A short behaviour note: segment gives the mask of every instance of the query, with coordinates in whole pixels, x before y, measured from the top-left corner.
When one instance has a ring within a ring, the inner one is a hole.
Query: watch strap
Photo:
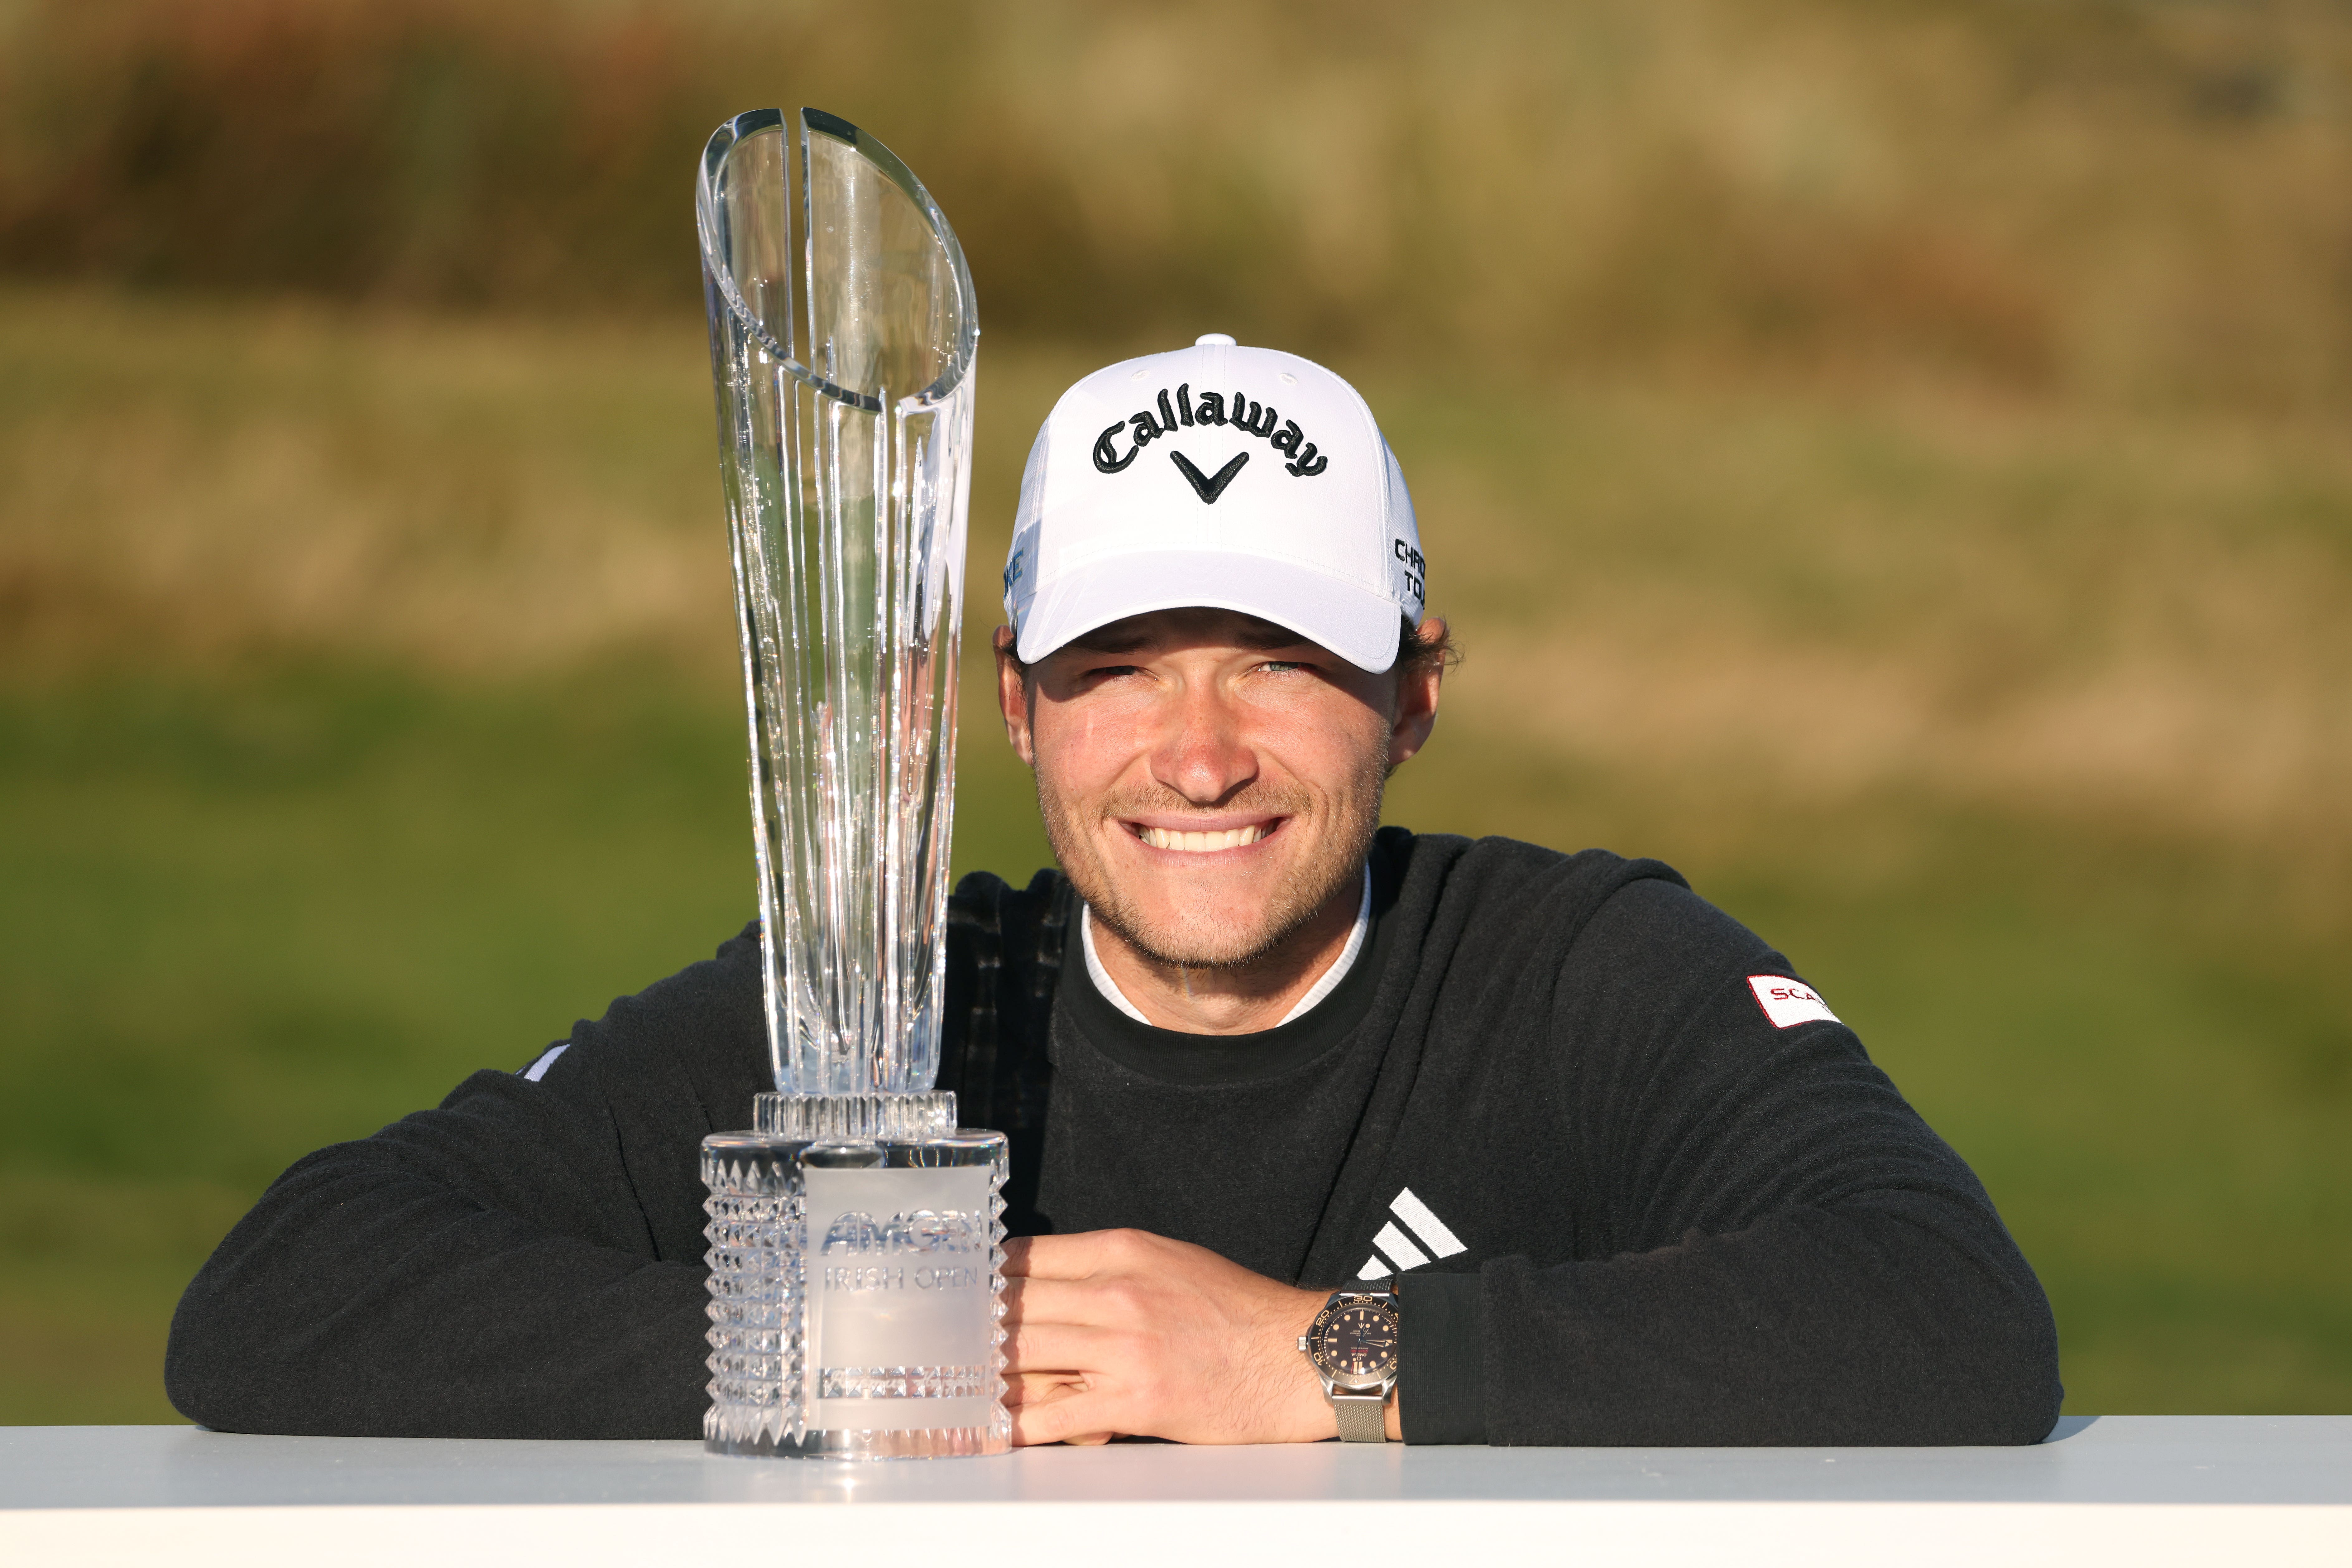
[[[1385,1394],[1378,1391],[1358,1394],[1335,1390],[1328,1396],[1336,1418],[1339,1436],[1345,1442],[1387,1442]]]

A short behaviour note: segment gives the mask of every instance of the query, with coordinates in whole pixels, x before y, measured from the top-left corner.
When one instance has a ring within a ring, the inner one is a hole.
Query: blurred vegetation
[[[1436,10],[1393,0],[1086,5],[1061,0],[963,5],[595,0],[12,0],[0,19],[0,268],[23,274],[416,303],[549,309],[692,307],[698,297],[687,180],[709,129],[741,107],[807,100],[877,128],[936,192],[967,244],[992,330],[1092,344],[1188,339],[1202,320],[1323,355],[1382,354],[1462,377],[1675,358],[1825,369],[1905,364],[2016,385],[2128,395],[2301,402],[2352,388],[2352,16],[2340,3],[2047,0],[1477,0]]]
[[[740,710],[688,187],[709,128],[741,108],[815,103],[873,127],[929,182],[971,248],[985,326],[971,583],[991,582],[1030,433],[1064,384],[1109,355],[1221,330],[1317,353],[1364,385],[1414,482],[1440,608],[1469,646],[1437,743],[1395,781],[1392,820],[1660,855],[1790,953],[1987,1182],[2053,1294],[2074,1411],[2352,1409],[2352,8],[2336,5],[1794,0],[1297,7],[704,4],[0,0],[0,1420],[168,1420],[155,1371],[176,1291],[257,1189],[296,1155],[432,1100],[475,1067],[520,1067],[577,1016],[707,952],[748,913]],[[1045,858],[1023,776],[968,684],[956,861],[1021,876]],[[997,608],[982,595],[967,623],[968,681]]]

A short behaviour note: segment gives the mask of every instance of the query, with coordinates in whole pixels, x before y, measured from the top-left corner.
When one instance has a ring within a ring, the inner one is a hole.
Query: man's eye
[[[1282,673],[1298,670],[1307,668],[1302,662],[1273,660],[1262,663],[1259,668],[1264,670],[1278,673]]]

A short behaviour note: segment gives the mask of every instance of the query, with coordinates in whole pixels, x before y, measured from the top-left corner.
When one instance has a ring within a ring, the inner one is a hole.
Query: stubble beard
[[[1116,795],[1090,812],[1055,793],[1042,770],[1037,774],[1039,807],[1050,845],[1095,921],[1108,927],[1141,955],[1160,964],[1189,969],[1247,969],[1276,952],[1334,899],[1358,883],[1381,817],[1387,769],[1384,757],[1367,758],[1335,802],[1328,830],[1306,859],[1287,868],[1254,921],[1235,926],[1195,915],[1157,919],[1114,883],[1090,834],[1094,824],[1159,814],[1180,815],[1196,809],[1173,792],[1158,788]],[[1252,786],[1223,805],[1226,809],[1288,817],[1287,834],[1307,820],[1312,798],[1299,789]]]

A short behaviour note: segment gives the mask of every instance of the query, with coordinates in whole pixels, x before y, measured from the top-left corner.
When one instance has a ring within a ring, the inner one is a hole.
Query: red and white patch
[[[1841,1022],[1816,992],[1801,983],[1787,977],[1769,974],[1748,976],[1748,983],[1769,1020],[1777,1027],[1785,1029],[1801,1023],[1817,1020]]]

